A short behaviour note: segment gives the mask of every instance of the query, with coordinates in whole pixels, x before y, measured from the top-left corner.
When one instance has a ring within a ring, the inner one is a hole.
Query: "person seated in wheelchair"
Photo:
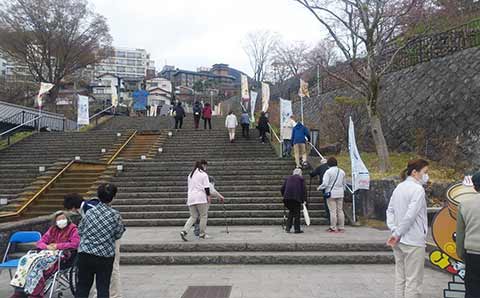
[[[59,263],[57,258],[61,257],[61,263],[65,264],[72,261],[80,242],[77,226],[71,222],[69,218],[64,211],[57,211],[53,216],[51,225],[47,231],[36,244],[37,250],[30,251],[20,259],[16,272],[10,283],[14,288],[14,293],[10,298],[43,298],[44,289],[46,285],[46,281],[57,272]]]

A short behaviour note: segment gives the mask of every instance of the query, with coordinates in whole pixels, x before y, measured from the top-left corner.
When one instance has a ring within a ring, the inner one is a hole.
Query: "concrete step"
[[[174,198],[169,197],[163,198],[146,198],[142,197],[134,198],[116,198],[114,201],[114,205],[150,205],[150,206],[175,204],[182,205],[180,204],[186,205],[186,196],[182,196],[184,197]],[[225,202],[226,205],[231,204],[276,204],[282,202],[282,197],[279,195],[275,197],[242,197],[238,198],[226,197]],[[52,198],[51,202],[56,201],[61,202],[61,198],[54,200]],[[322,199],[318,198],[318,202],[322,202]]]
[[[225,212],[218,210],[219,211],[212,210],[208,212],[209,219],[219,218],[223,219],[226,215],[227,219],[230,218],[237,219],[246,218],[250,219],[261,218],[283,218],[284,212],[280,209],[278,210],[269,210],[265,211],[251,210],[234,210],[236,211],[228,210]],[[123,219],[127,220],[132,219],[187,219],[190,215],[186,206],[185,206],[183,211],[160,211],[156,212],[152,211],[130,212],[132,211],[121,212]],[[324,211],[316,210],[310,210],[309,214],[311,218],[320,218],[324,216]]]
[[[124,219],[125,226],[137,227],[170,226],[184,226],[187,219],[187,216],[183,219]],[[283,222],[283,217],[279,218],[227,218],[227,223],[230,225],[242,226],[243,225],[276,225],[281,226]],[[208,225],[215,226],[221,226],[225,225],[225,219],[221,218],[209,218]],[[323,225],[327,224],[327,220],[322,218],[311,218],[311,225]]]
[[[150,212],[171,211],[185,211],[186,208],[185,204],[163,205],[120,205],[114,204],[113,207],[117,210],[121,212],[142,212],[146,211]],[[225,204],[225,209],[229,211],[232,210],[238,211],[239,210],[257,210],[255,211],[264,210],[283,210],[284,207],[283,203],[273,204],[229,204]],[[223,211],[223,205],[219,204],[212,204],[208,210],[215,211]],[[310,210],[323,210],[324,206],[318,203],[316,204],[310,204],[309,207]]]
[[[218,265],[235,264],[297,264],[316,265],[339,264],[394,264],[394,258],[392,252],[193,252],[157,253],[121,253],[121,264],[126,265],[210,265],[214,264]]]
[[[146,192],[142,193],[134,192],[125,192],[123,191],[117,195],[116,199],[120,199],[151,198],[159,198],[157,199],[166,198],[186,198],[186,192],[172,192],[168,193]],[[257,197],[273,197],[277,198],[280,197],[280,191],[279,190],[275,191],[235,191],[237,192],[224,191],[220,192],[227,198],[234,198]],[[312,192],[311,195],[316,196],[320,194],[319,192]]]

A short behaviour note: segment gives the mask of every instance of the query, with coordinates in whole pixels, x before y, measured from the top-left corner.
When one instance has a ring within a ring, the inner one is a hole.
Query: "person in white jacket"
[[[229,135],[230,142],[233,143],[235,139],[235,134],[236,128],[238,125],[238,123],[237,118],[233,112],[234,111],[230,111],[225,121],[225,125],[228,131]]]
[[[335,157],[331,157],[326,161],[329,168],[324,175],[322,184],[318,188],[318,190],[324,190],[324,197],[327,201],[328,208],[330,212],[330,228],[326,231],[333,233],[344,232],[345,218],[343,207],[344,194],[346,186],[345,173],[342,169],[338,168],[338,163]],[[325,198],[325,194],[330,194],[330,198]]]
[[[282,137],[283,145],[283,154],[282,152],[283,157],[290,157],[292,148],[292,145],[291,140],[293,128],[296,124],[296,122],[294,118],[294,115],[291,115],[285,122],[282,128],[281,139]]]
[[[418,298],[422,297],[422,293],[424,270],[426,239],[428,229],[426,197],[423,185],[428,182],[428,162],[422,159],[417,159],[409,162],[407,167],[402,174],[403,181],[396,188],[393,193],[386,213],[387,217],[387,224],[392,234],[387,241],[387,244],[393,248],[396,266],[395,283],[395,298]]]

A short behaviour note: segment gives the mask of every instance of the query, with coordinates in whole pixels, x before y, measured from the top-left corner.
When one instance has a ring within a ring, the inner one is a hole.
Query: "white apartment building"
[[[154,61],[150,59],[150,54],[144,49],[133,49],[116,47],[114,49],[114,53],[112,57],[106,59],[94,66],[94,76],[97,77],[103,74],[111,74],[123,78],[133,78],[144,77],[155,68]]]

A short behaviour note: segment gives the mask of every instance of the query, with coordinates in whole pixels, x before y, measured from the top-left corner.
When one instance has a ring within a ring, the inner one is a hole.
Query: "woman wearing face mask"
[[[392,233],[386,243],[393,248],[396,266],[395,287],[395,298],[419,298],[422,294],[426,241],[426,237],[428,229],[426,196],[425,191],[423,186],[428,183],[428,161],[421,159],[409,161],[406,169],[402,173],[402,177],[404,181],[397,186],[392,195],[387,211],[387,224]]]
[[[59,211],[54,214],[51,226],[36,245],[38,252],[31,252],[21,258],[15,274],[10,284],[16,289],[12,297],[13,298],[27,297],[32,298],[42,298],[46,280],[52,276],[57,271],[58,267],[57,257],[61,249],[63,252],[62,262],[67,263],[72,256],[71,250],[76,250],[80,244],[80,239],[76,225],[72,223],[63,211]]]

